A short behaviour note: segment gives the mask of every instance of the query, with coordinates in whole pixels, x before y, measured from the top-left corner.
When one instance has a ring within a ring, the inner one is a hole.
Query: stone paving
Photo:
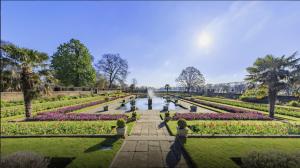
[[[114,159],[110,167],[113,168],[125,168],[154,167],[158,168],[167,167],[183,167],[181,168],[189,167],[182,153],[179,143],[176,141],[174,136],[170,136],[165,125],[162,121],[159,116],[159,111],[150,110],[142,113],[140,120],[138,120],[133,129],[130,136],[126,137],[125,141],[117,155]]]

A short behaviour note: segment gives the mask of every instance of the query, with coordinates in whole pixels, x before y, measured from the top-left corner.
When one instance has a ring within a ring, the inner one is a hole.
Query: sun
[[[209,48],[212,44],[213,40],[212,35],[208,32],[205,31],[201,33],[198,37],[198,43],[199,47],[204,48]]]

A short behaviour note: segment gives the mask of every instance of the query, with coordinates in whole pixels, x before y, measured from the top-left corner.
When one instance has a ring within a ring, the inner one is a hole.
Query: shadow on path
[[[93,152],[99,150],[103,147],[112,147],[114,143],[120,139],[119,137],[116,137],[112,138],[107,138],[103,141],[90,147],[84,151],[84,153],[88,153]]]

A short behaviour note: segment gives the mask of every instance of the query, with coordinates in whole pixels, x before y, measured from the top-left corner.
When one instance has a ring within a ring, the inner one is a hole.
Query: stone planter
[[[190,106],[190,112],[196,112],[197,110],[197,106]]]
[[[168,111],[168,106],[163,106],[163,111]]]
[[[108,105],[104,106],[103,112],[104,111],[108,111]]]
[[[177,128],[177,136],[182,137],[187,137],[188,131],[188,129],[187,128],[181,129],[178,127]]]
[[[171,120],[171,119],[170,115],[169,117],[165,117],[165,121],[167,121]]]
[[[130,111],[135,111],[136,109],[137,108],[133,105],[132,104]]]
[[[124,137],[126,135],[127,127],[123,127],[125,128],[116,128],[117,134],[118,135]]]

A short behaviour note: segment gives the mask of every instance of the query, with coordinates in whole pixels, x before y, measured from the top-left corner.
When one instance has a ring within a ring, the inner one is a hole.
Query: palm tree
[[[167,85],[166,83],[165,88],[167,90],[167,94],[170,88],[170,85],[168,83]]]
[[[6,76],[0,80],[9,85],[14,86],[19,86],[23,93],[25,109],[25,114],[26,118],[30,117],[32,109],[31,104],[32,100],[38,96],[43,92],[47,94],[49,93],[50,85],[54,80],[53,76],[46,63],[49,57],[46,53],[39,52],[35,50],[24,48],[20,48],[10,43],[3,43],[1,40],[1,59],[0,59],[2,67],[1,68],[1,77],[2,75]]]
[[[272,55],[267,55],[263,58],[258,58],[254,63],[252,67],[247,68],[249,75],[247,75],[246,80],[250,82],[259,86],[267,86],[268,90],[269,106],[269,116],[274,119],[275,108],[275,104],[278,92],[284,89],[299,80],[300,74],[300,67],[299,62],[300,58],[296,58],[297,51],[290,56],[286,56],[284,55],[280,57],[275,57]]]

